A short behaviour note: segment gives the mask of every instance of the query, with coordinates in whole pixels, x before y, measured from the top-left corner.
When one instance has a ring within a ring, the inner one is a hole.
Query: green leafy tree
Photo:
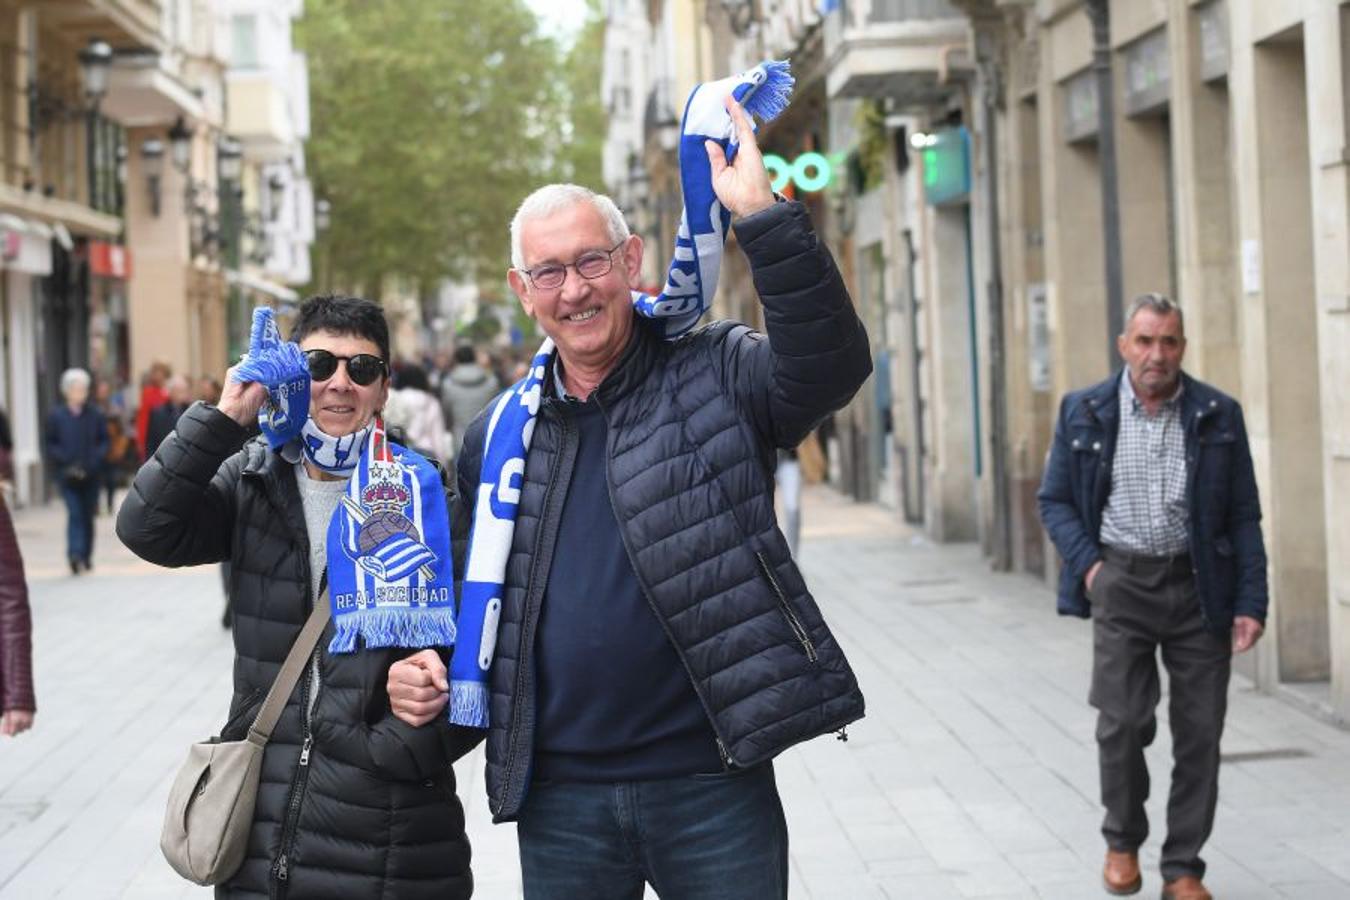
[[[603,191],[602,158],[607,122],[607,114],[601,93],[605,21],[599,0],[588,0],[587,17],[573,44],[567,51],[563,68],[565,76],[560,83],[564,136],[560,149],[556,177]]]
[[[560,156],[571,156],[571,144],[558,149],[568,105],[559,103],[560,82],[571,82],[555,41],[539,34],[535,17],[521,0],[379,0],[309,0],[296,34],[309,59],[312,135],[305,150],[316,193],[332,202],[331,225],[320,237],[315,254],[316,289],[342,288],[377,298],[390,277],[415,285],[424,297],[446,277],[499,280],[509,255],[508,221],[519,199],[558,170]]]

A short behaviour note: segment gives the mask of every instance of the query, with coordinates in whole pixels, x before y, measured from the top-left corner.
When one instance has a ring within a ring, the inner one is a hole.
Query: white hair
[[[1125,315],[1126,330],[1137,314],[1142,310],[1147,309],[1161,316],[1176,314],[1182,335],[1184,335],[1184,315],[1180,306],[1172,299],[1160,293],[1150,292],[1136,296],[1131,303]]]
[[[547,217],[582,202],[590,203],[600,214],[606,225],[609,242],[616,244],[626,239],[631,232],[622,214],[612,199],[582,186],[568,183],[554,183],[542,187],[534,191],[521,202],[512,219],[510,226],[512,267],[522,270],[525,266],[521,242],[521,233],[526,222]]]
[[[59,388],[62,395],[66,395],[73,388],[77,385],[82,386],[87,390],[91,384],[91,377],[88,372],[80,368],[69,368],[62,373],[59,380]]]

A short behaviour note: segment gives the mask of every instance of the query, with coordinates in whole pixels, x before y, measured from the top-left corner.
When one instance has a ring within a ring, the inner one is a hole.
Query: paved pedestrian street
[[[854,505],[821,487],[806,497],[802,566],[858,674],[868,701],[868,718],[850,728],[847,743],[826,737],[789,751],[776,765],[791,830],[792,897],[815,900],[1102,897],[1093,714],[1085,702],[1090,656],[1090,627],[1054,616],[1050,589],[1024,576],[991,574],[973,546],[937,546],[911,535],[880,507]],[[17,523],[28,563],[34,610],[39,711],[34,732],[0,743],[0,898],[204,898],[210,894],[177,878],[159,856],[158,837],[163,800],[186,745],[219,729],[230,693],[231,644],[220,624],[221,588],[215,568],[167,572],[141,563],[116,543],[108,516],[100,519],[95,573],[74,579],[64,569],[62,511],[56,507],[21,513]],[[1350,735],[1235,679],[1226,734],[1218,821],[1207,853],[1212,891],[1220,898],[1350,898]],[[457,766],[475,852],[477,898],[518,898],[520,890],[513,828],[490,825],[483,794],[481,750]],[[1149,756],[1156,783],[1149,818],[1160,828],[1170,752],[1165,720]],[[1144,851],[1145,896],[1158,896],[1158,834]]]

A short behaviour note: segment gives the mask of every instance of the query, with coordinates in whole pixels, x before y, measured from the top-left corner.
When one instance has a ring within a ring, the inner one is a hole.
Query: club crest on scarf
[[[307,422],[310,399],[310,378],[307,361],[296,343],[282,340],[271,307],[256,307],[253,312],[249,351],[236,368],[231,380],[237,382],[258,382],[267,389],[268,397],[259,411],[258,420],[260,428],[271,447],[277,449],[297,436]]]
[[[376,419],[350,484],[329,526],[327,546],[329,584],[335,633],[328,650],[333,653],[348,653],[359,649],[357,638],[367,648],[452,646],[456,637],[449,522],[440,475],[434,466],[415,452],[388,441],[381,422]]]
[[[543,382],[553,359],[554,343],[547,339],[538,351],[525,378],[496,400],[486,433],[458,618],[458,644],[451,660],[448,718],[454,724],[483,728],[488,727],[488,675],[494,652],[506,571],[530,444],[540,405]],[[705,140],[715,140],[730,161],[736,156],[735,127],[722,102],[733,95],[748,113],[767,121],[785,110],[794,83],[786,61],[768,61],[738,76],[697,85],[686,104],[680,148],[680,173],[685,205],[664,290],[656,297],[633,291],[634,310],[656,327],[670,341],[692,330],[710,304],[717,288],[723,246],[731,218],[714,193]]]

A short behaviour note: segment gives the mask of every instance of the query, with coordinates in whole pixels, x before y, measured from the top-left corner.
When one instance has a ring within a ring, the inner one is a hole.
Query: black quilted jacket
[[[247,858],[238,873],[215,893],[227,898],[370,898],[452,900],[471,896],[470,852],[451,762],[476,741],[476,735],[439,722],[418,730],[405,725],[390,714],[385,685],[389,665],[408,651],[366,651],[334,657],[325,651],[333,632],[331,623],[319,643],[320,673],[317,700],[309,716],[301,714],[311,699],[310,677],[302,677],[267,746]],[[234,691],[224,737],[241,739],[311,609],[308,538],[293,467],[257,440],[245,444],[247,432],[218,410],[199,403],[190,408],[156,453],[139,472],[117,519],[118,537],[142,558],[165,566],[185,566],[230,560],[235,644]],[[310,744],[307,766],[300,763],[304,744]]]
[[[804,206],[781,203],[738,223],[735,229],[764,305],[767,337],[735,323],[717,322],[674,342],[664,342],[640,324],[621,361],[596,392],[608,422],[608,479],[616,520],[644,593],[669,634],[709,716],[725,758],[739,767],[767,760],[796,743],[839,728],[863,716],[863,698],[848,664],[809,593],[775,522],[772,491],[776,449],[794,446],[826,415],[847,403],[872,370],[867,338],[831,257],[814,233]],[[528,785],[535,722],[533,644],[562,505],[575,461],[577,435],[565,403],[546,393],[532,439],[508,569],[491,682],[490,727],[487,742],[487,791],[497,822],[518,816]],[[459,462],[460,504],[451,518],[459,527],[471,520],[488,413],[469,428]]]

